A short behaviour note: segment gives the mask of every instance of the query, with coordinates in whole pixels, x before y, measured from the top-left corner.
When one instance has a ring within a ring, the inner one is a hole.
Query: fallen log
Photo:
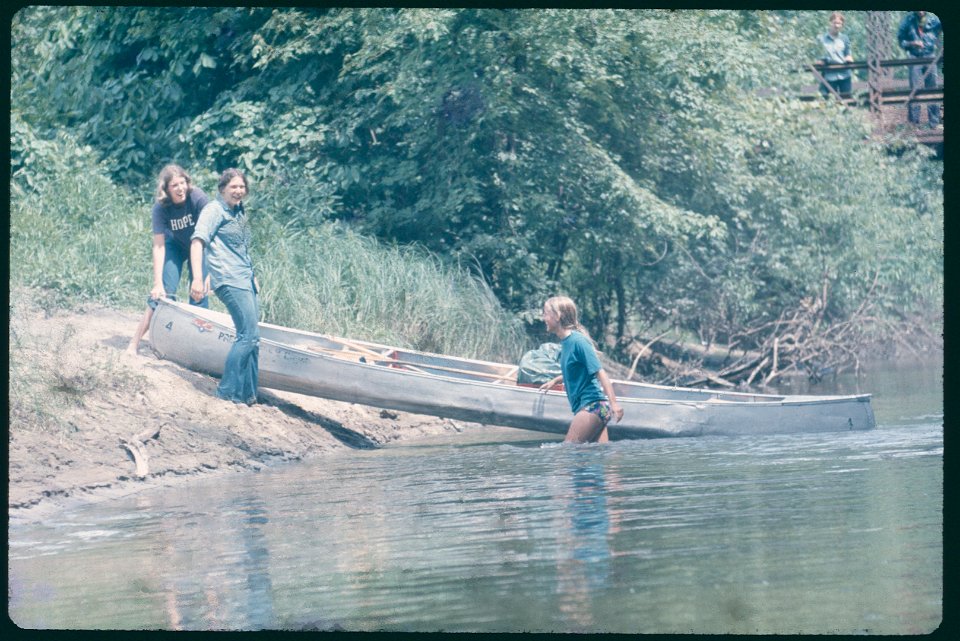
[[[734,388],[735,384],[716,373],[700,367],[686,365],[652,349],[651,350],[649,343],[636,350],[633,366],[631,372],[635,369],[636,365],[641,359],[659,362],[664,367],[674,373],[675,377],[693,377],[693,380],[684,383],[688,385],[695,385],[708,381],[720,386]],[[637,346],[635,342],[628,346],[628,353],[634,351],[630,348]]]
[[[686,364],[652,348],[655,343],[663,344],[657,336],[641,345],[636,339],[626,346],[625,352],[634,358],[630,371],[631,377],[640,360],[644,360],[657,362],[665,368],[673,372],[676,377],[692,377],[692,379],[684,382],[685,385],[698,385],[708,382],[725,387],[737,387],[730,379],[728,375],[743,372],[751,366],[753,361],[744,363],[739,360],[731,365],[725,370],[718,372],[703,366],[702,361],[697,360],[695,364]],[[733,350],[725,350],[725,354],[729,356],[733,354]],[[756,360],[760,360],[760,355],[756,354]]]
[[[696,362],[713,371],[728,367],[745,359],[757,363],[762,357],[762,352],[717,345],[703,345],[698,343],[682,342],[675,341],[671,342],[661,340],[663,334],[654,338],[639,336],[635,337],[633,344],[640,344],[649,343],[652,348],[669,357],[679,361],[691,361]]]

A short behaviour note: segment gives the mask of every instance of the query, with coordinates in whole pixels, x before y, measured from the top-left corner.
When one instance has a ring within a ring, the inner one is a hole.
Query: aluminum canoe
[[[565,434],[573,414],[563,391],[541,392],[536,388],[516,384],[516,366],[396,348],[368,341],[350,340],[261,322],[260,327],[259,386],[336,400],[478,423]],[[869,430],[876,427],[869,394],[836,396],[754,394],[647,384],[614,380],[614,388],[625,415],[621,421],[609,425],[611,439],[722,435],[751,435]],[[218,376],[235,336],[230,315],[163,299],[159,303],[150,323],[150,342],[156,355],[194,370]]]

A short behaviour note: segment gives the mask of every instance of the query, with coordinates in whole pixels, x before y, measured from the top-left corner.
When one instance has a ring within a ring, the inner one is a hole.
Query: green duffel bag
[[[559,361],[561,346],[557,343],[543,343],[538,348],[524,353],[519,362],[517,378],[517,383],[521,385],[541,385],[549,381],[561,373]]]

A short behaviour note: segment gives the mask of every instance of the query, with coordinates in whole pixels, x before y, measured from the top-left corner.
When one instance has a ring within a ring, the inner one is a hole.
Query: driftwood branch
[[[632,361],[630,376],[634,375],[641,360],[649,361],[655,374],[648,379],[663,384],[735,386],[769,385],[786,375],[803,373],[815,382],[827,375],[834,375],[851,368],[859,373],[863,354],[876,343],[877,336],[888,336],[890,348],[919,355],[924,349],[942,344],[942,338],[933,336],[925,324],[928,319],[903,315],[896,319],[884,318],[877,313],[876,292],[880,288],[879,271],[875,271],[866,292],[857,303],[854,312],[839,319],[833,318],[830,307],[832,295],[830,279],[825,277],[813,294],[797,301],[795,306],[783,310],[775,317],[770,317],[726,335],[720,327],[710,330],[710,336],[725,336],[727,343],[704,345],[697,341],[685,342],[664,340],[662,335],[652,338],[637,336],[621,344],[622,353]]]
[[[135,435],[129,439],[120,438],[120,443],[132,457],[136,465],[136,471],[135,473],[138,478],[145,478],[149,473],[149,458],[144,444],[149,440],[159,438],[160,432],[160,427],[152,427]]]
[[[766,357],[764,357],[752,372],[749,377],[746,381],[747,386],[751,385],[754,379],[761,370],[769,363],[769,359]]]
[[[766,385],[778,375],[779,357],[779,337],[775,337],[773,343],[773,354],[772,358],[773,360],[770,372],[764,381],[764,385]]]
[[[631,377],[640,359],[646,359],[659,363],[662,367],[671,372],[674,379],[693,378],[688,380],[684,384],[695,385],[707,381],[725,387],[735,387],[735,384],[727,380],[718,374],[695,365],[691,366],[671,358],[650,348],[655,339],[640,347],[636,353],[630,373]]]
[[[640,359],[649,349],[651,345],[667,334],[669,330],[663,332],[645,344],[637,353],[632,362],[629,372],[627,376],[627,380],[631,380],[633,377]]]

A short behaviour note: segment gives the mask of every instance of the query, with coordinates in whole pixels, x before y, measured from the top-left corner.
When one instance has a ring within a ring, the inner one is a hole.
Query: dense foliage
[[[942,202],[939,172],[918,148],[894,157],[870,140],[865,113],[830,104],[792,100],[790,93],[811,80],[795,72],[796,62],[811,59],[810,36],[824,29],[826,12],[215,8],[33,7],[16,14],[13,32],[13,173],[27,191],[30,163],[43,162],[44,148],[66,131],[95,151],[119,186],[140,190],[169,159],[213,172],[237,165],[255,177],[281,233],[321,234],[331,220],[387,243],[416,244],[443,260],[474,267],[509,311],[529,315],[549,293],[565,292],[578,301],[593,335],[613,337],[622,346],[672,329],[674,336],[768,351],[775,340],[782,359],[842,363],[866,340],[885,340],[938,309],[942,299]],[[850,14],[847,28],[862,42],[863,26]],[[322,299],[327,292],[297,292]]]
[[[254,221],[254,248],[261,289],[260,304],[266,319],[283,325],[474,357],[513,359],[526,345],[521,323],[503,311],[487,285],[467,269],[441,262],[415,248],[383,246],[333,222],[305,229],[271,214],[277,191],[252,195],[246,203]],[[90,150],[80,147],[69,137],[40,144],[20,124],[13,140],[17,155],[30,146],[40,153],[15,174],[11,214],[11,283],[26,291],[43,309],[70,308],[92,302],[140,311],[152,282],[148,262],[150,235],[148,204],[117,188],[98,166]],[[185,300],[189,284],[184,277],[179,293]],[[226,311],[214,296],[210,303],[221,311]]]

